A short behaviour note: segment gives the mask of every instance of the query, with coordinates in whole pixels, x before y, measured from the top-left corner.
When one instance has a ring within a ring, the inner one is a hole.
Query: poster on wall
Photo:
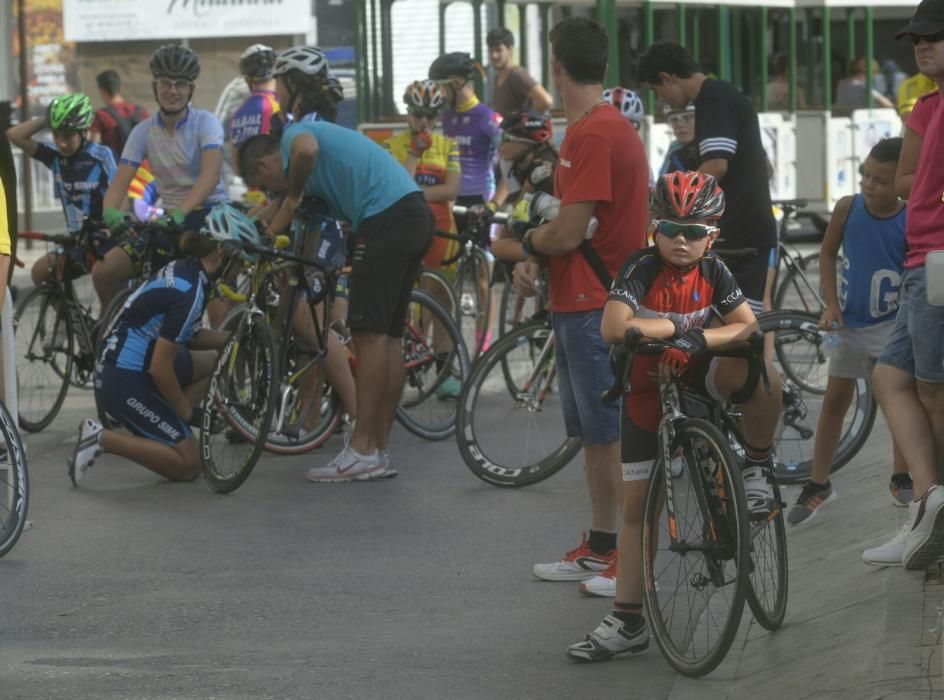
[[[31,116],[44,114],[49,104],[55,97],[76,91],[78,83],[75,47],[73,43],[64,40],[62,17],[62,0],[31,0],[27,5],[24,20],[25,24],[27,71],[27,97]],[[19,31],[14,33],[14,55],[20,55]],[[19,17],[15,15],[15,21],[19,21]],[[14,3],[14,12],[18,6]]]
[[[155,39],[303,34],[308,30],[312,13],[311,0],[60,0],[63,4],[65,36],[69,41],[120,41],[140,39]]]

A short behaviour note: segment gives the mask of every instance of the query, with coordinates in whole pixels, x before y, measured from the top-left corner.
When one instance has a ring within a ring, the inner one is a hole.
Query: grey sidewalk
[[[944,602],[944,589],[934,575],[894,568],[877,568],[862,563],[861,551],[893,537],[906,517],[907,509],[894,507],[886,486],[890,475],[890,437],[880,417],[864,450],[832,479],[839,497],[822,511],[809,526],[787,530],[790,562],[789,601],[784,627],[771,634],[755,623],[746,606],[737,648],[711,676],[695,681],[679,677],[669,696],[672,700],[706,700],[766,697],[852,699],[893,698],[901,700],[944,696],[937,608]],[[792,506],[799,489],[787,489],[788,504]]]

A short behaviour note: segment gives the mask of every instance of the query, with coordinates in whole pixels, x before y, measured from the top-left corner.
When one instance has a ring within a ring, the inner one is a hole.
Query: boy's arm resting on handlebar
[[[657,339],[671,339],[676,333],[675,325],[671,320],[662,318],[637,318],[633,308],[628,304],[618,300],[610,299],[606,303],[601,324],[601,335],[608,344],[614,345],[623,342],[627,330],[633,328],[637,329],[646,337]]]
[[[736,342],[749,340],[752,333],[758,329],[757,320],[746,301],[722,317],[724,325],[703,329],[708,350]]]

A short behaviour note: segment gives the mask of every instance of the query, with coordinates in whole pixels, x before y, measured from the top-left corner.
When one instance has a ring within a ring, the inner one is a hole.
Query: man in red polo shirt
[[[611,280],[631,253],[646,246],[649,168],[640,137],[618,110],[604,101],[602,84],[607,66],[608,37],[602,25],[586,17],[572,17],[559,22],[550,33],[552,75],[563,102],[567,127],[556,172],[555,193],[561,201],[559,215],[547,225],[528,231],[522,244],[532,257],[515,269],[515,283],[523,294],[535,294],[534,281],[542,263],[548,266],[550,274],[550,307],[553,314],[558,380],[568,436],[582,438],[593,514],[588,538],[556,563],[534,565],[533,572],[538,579],[560,581],[583,581],[581,591],[593,595],[615,596],[616,533],[620,483],[619,407],[601,402],[600,396],[613,382],[608,360],[609,348],[599,332]],[[591,239],[584,239],[592,216],[599,223]]]

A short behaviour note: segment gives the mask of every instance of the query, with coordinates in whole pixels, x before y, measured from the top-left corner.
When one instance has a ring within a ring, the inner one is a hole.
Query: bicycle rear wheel
[[[768,519],[761,522],[751,521],[750,526],[750,562],[747,600],[757,622],[768,631],[780,628],[785,616],[788,596],[788,564],[787,545],[782,502],[779,486],[775,483],[775,510]]]
[[[25,451],[15,424],[4,405],[0,402],[0,460],[0,558],[10,551],[16,543],[25,525],[29,499],[29,486],[27,465]]]
[[[247,313],[221,352],[213,371],[207,394],[202,404],[202,420],[200,432],[200,453],[203,472],[211,488],[220,493],[228,493],[239,487],[251,473],[262,450],[276,404],[276,359],[271,331],[260,314]]]
[[[398,421],[410,432],[427,440],[442,440],[454,434],[456,424],[455,400],[470,376],[470,359],[458,327],[449,313],[434,299],[421,289],[412,290],[402,342],[406,376],[403,391],[396,415]]]
[[[653,469],[644,514],[642,539],[645,602],[653,634],[667,661],[681,674],[696,677],[709,673],[721,663],[733,642],[739,626],[748,589],[749,534],[747,510],[742,481],[735,457],[727,441],[718,428],[702,419],[683,419],[676,426],[675,437],[670,447],[672,480],[671,509],[666,507],[665,465],[660,457]]]
[[[775,473],[780,484],[796,484],[808,478],[812,469],[813,439],[822,409],[828,374],[828,359],[822,349],[822,332],[818,327],[818,316],[796,312],[772,312],[759,316],[761,330],[774,333],[775,362],[782,375],[783,408],[774,441]],[[867,440],[876,419],[877,407],[868,379],[856,379],[852,405],[844,417],[840,440],[831,465],[831,472],[837,471],[854,458]]]
[[[17,371],[19,424],[26,431],[37,432],[47,427],[57,415],[67,394],[73,369],[75,341],[71,320],[65,311],[63,298],[52,287],[41,285],[28,294],[19,304],[14,317]]]
[[[459,402],[456,437],[460,453],[469,469],[479,478],[493,485],[507,487],[522,487],[542,481],[560,470],[576,456],[581,447],[581,440],[566,436],[560,396],[557,386],[552,332],[548,324],[538,321],[519,327],[502,338],[477,360]]]
[[[783,276],[782,282],[778,286],[774,300],[774,310],[793,310],[821,315],[823,311],[818,252],[801,257],[794,256],[797,267],[787,269]]]

